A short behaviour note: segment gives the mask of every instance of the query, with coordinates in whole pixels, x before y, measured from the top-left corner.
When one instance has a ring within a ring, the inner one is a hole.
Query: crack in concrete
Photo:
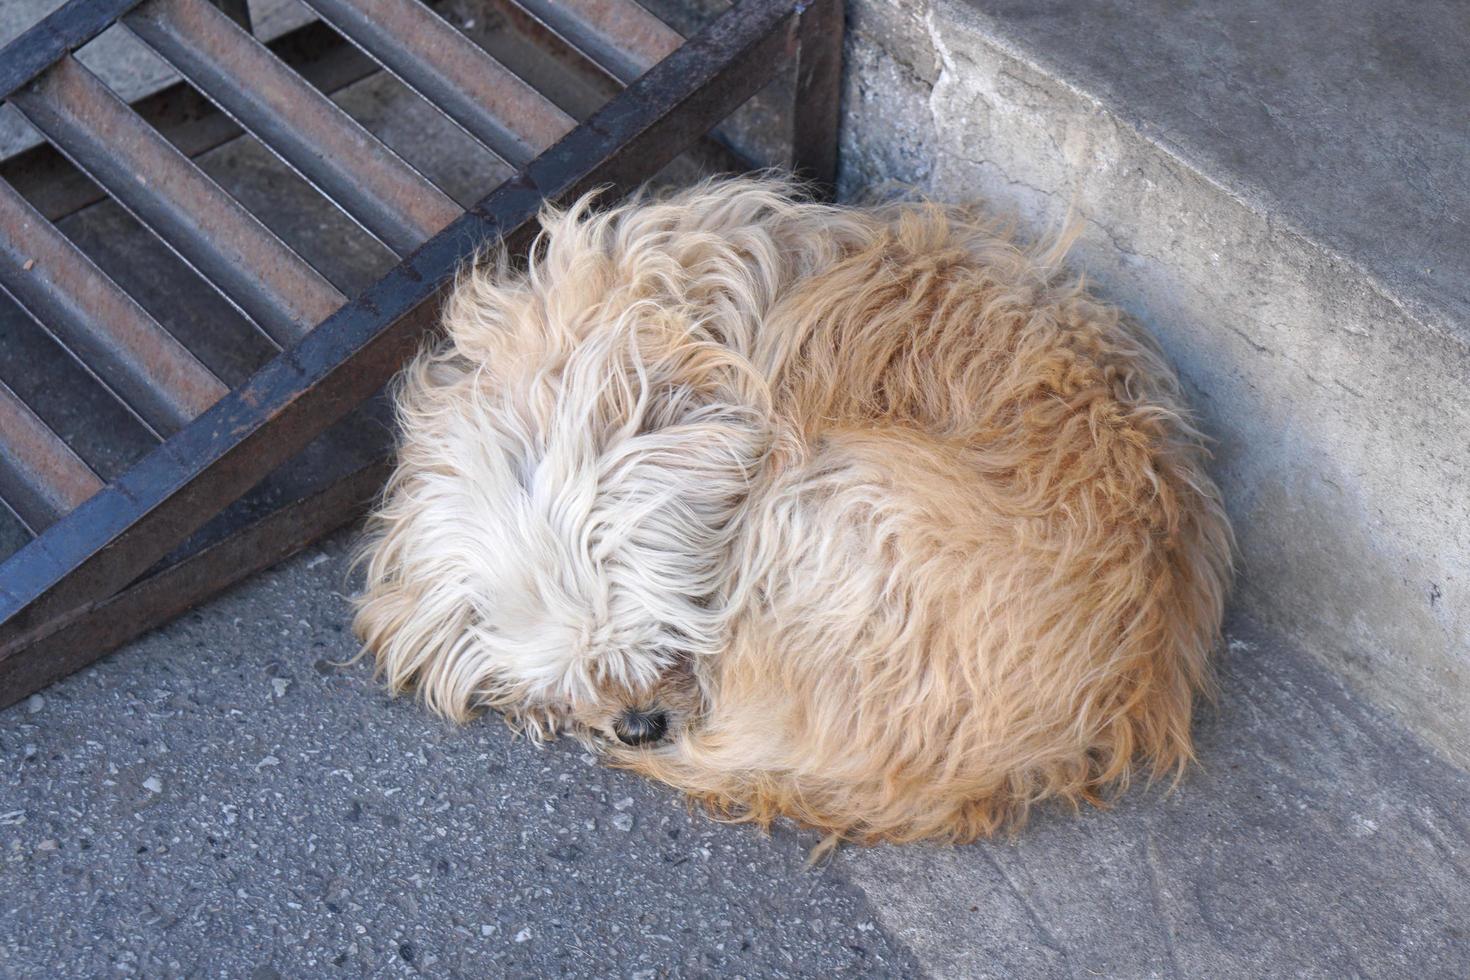
[[[1076,971],[1071,962],[1070,955],[1064,944],[1059,941],[1040,915],[1031,898],[1018,886],[1009,873],[991,852],[991,845],[981,845],[979,849],[983,858],[1000,876],[1010,893],[1020,905],[1032,924],[1043,946],[1060,957],[1068,976],[1076,976]]]
[[[1147,869],[1150,895],[1154,905],[1155,916],[1159,924],[1159,931],[1173,975],[1182,978],[1185,974],[1179,962],[1174,940],[1172,924],[1166,910],[1172,907],[1174,903],[1163,891],[1161,884],[1162,875],[1158,866],[1159,860],[1156,842],[1152,827],[1147,832],[1142,845],[1145,865]]]

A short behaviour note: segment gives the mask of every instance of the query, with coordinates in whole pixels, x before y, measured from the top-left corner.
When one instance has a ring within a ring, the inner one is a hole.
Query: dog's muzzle
[[[659,710],[642,711],[629,709],[616,719],[613,724],[613,730],[619,740],[628,745],[644,745],[662,740],[668,731],[668,717],[666,712]]]

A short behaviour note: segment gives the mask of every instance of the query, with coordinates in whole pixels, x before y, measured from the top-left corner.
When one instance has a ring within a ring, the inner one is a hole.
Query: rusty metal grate
[[[244,0],[72,0],[0,52],[0,97],[19,111],[48,143],[0,163],[0,286],[158,442],[110,482],[103,479],[10,388],[0,383],[0,499],[32,537],[0,566],[0,706],[11,703],[240,578],[270,564],[359,514],[388,472],[381,440],[339,440],[327,466],[318,450],[391,376],[431,328],[455,268],[487,240],[524,248],[539,205],[604,185],[623,193],[651,176],[794,62],[793,164],[822,187],[833,179],[842,18],[839,0],[742,0],[687,40],[631,0],[490,0],[530,38],[607,96],[605,104],[581,123],[419,0],[304,0],[320,19],[266,45],[252,36]],[[115,201],[265,336],[277,353],[232,389],[55,225],[57,221],[103,200]],[[247,132],[401,261],[350,299],[200,168],[196,156]],[[336,104],[329,94],[381,69],[418,94],[515,174],[467,210]],[[117,22],[163,58],[186,82],[128,105],[72,54]],[[279,477],[293,457],[297,475]]]

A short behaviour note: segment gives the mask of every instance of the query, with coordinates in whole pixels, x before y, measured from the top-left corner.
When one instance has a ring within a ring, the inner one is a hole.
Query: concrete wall
[[[1122,305],[1160,338],[1179,370],[1207,431],[1218,441],[1215,468],[1239,536],[1241,556],[1237,602],[1294,638],[1462,765],[1470,763],[1470,352],[1455,331],[1411,313],[1351,262],[1314,244],[1269,208],[1232,189],[1228,174],[1207,172],[1183,159],[1163,136],[1122,121],[1129,116],[1059,77],[963,1],[858,0],[850,5],[840,192],[853,199],[889,181],[908,183],[939,199],[980,199],[1016,216],[1031,235],[1056,229],[1071,206],[1086,225],[1073,259],[1102,293]]]

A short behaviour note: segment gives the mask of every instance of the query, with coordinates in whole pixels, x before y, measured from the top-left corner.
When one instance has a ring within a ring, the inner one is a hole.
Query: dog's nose
[[[660,741],[668,732],[668,718],[666,712],[659,710],[642,711],[629,709],[614,721],[613,728],[619,740],[628,745],[641,745]]]

